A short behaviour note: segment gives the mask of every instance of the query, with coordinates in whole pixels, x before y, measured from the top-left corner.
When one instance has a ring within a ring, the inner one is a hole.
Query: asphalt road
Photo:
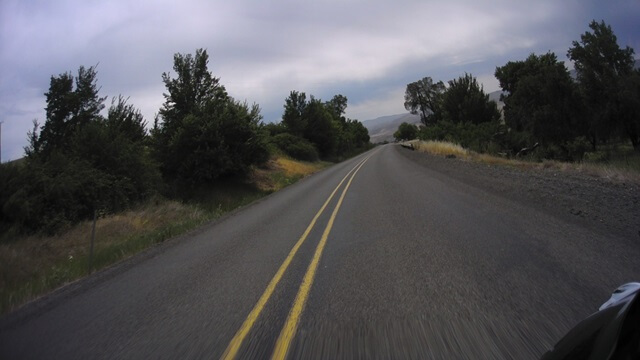
[[[0,358],[92,359],[107,358],[266,358],[283,355],[293,358],[537,358],[576,323],[596,310],[619,284],[638,279],[640,250],[622,239],[593,232],[575,223],[568,223],[536,209],[436,171],[403,155],[407,150],[389,144],[322,171],[183,238],[172,240],[124,263],[69,286],[0,320]]]

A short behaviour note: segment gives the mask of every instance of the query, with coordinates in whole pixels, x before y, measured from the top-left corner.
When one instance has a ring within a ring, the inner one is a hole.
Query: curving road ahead
[[[450,177],[408,157],[410,151],[388,144],[324,170],[181,239],[168,242],[126,262],[71,285],[0,320],[0,359],[194,358],[537,358],[571,327],[597,309],[617,285],[638,278],[640,250],[613,236],[596,233],[576,223],[570,223],[461,179]]]

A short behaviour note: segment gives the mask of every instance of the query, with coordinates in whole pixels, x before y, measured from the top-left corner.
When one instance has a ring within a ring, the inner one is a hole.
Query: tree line
[[[208,69],[209,58],[206,50],[199,49],[193,54],[174,54],[173,74],[163,72],[162,79],[166,88],[165,100],[149,131],[140,111],[123,96],[114,97],[104,116],[106,98],[99,95],[96,67],[80,67],[76,76],[66,73],[51,77],[46,99],[46,120],[41,126],[35,119],[33,129],[27,135],[29,144],[25,148],[25,159],[0,165],[0,234],[40,231],[52,234],[78,221],[90,218],[95,212],[112,213],[123,210],[157,195],[176,197],[188,189],[229,177],[242,179],[253,166],[264,164],[272,154],[283,153],[297,159],[314,161],[319,159],[338,160],[369,148],[368,132],[361,123],[344,117],[348,99],[340,94],[326,103],[293,90],[285,102],[283,121],[277,124],[263,124],[259,105],[239,101],[230,96],[223,85]]]
[[[501,115],[496,105],[483,90],[472,75],[466,74],[445,84],[428,77],[407,85],[405,93],[405,108],[412,113],[420,115],[423,126],[419,129],[404,123],[395,134],[398,139],[418,138],[453,141],[479,152],[490,152],[517,155],[528,149],[536,148],[540,157],[565,160],[580,160],[587,150],[595,151],[600,145],[623,141],[630,142],[636,151],[640,151],[640,70],[635,68],[634,50],[629,47],[621,48],[611,27],[604,22],[591,21],[590,30],[582,34],[579,41],[574,41],[567,54],[575,66],[576,80],[572,77],[568,69],[552,51],[541,55],[532,54],[524,60],[512,61],[496,68],[495,74],[502,90],[501,100],[505,103]]]

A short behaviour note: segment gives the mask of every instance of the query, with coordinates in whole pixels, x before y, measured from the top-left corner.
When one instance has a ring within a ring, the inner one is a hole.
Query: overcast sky
[[[603,20],[612,26],[620,44],[640,51],[640,0],[630,0],[441,1],[313,0],[250,1],[246,0],[159,1],[141,0],[107,1],[91,0],[0,0],[0,120],[2,124],[2,161],[21,158],[33,118],[45,122],[45,96],[51,76],[70,71],[75,74],[80,65],[90,66],[98,64],[98,82],[103,96],[113,97],[122,94],[141,111],[150,124],[164,100],[161,73],[172,71],[173,53],[194,53],[196,48],[206,48],[210,56],[209,69],[235,98],[260,104],[265,121],[280,121],[284,100],[293,89],[327,100],[337,93],[348,97],[347,117],[363,120],[404,112],[403,97],[406,84],[426,76],[445,82],[468,72],[479,78],[488,93],[499,89],[493,74],[496,68],[511,60],[521,60],[531,53],[539,54],[553,51],[563,61],[572,42],[587,30],[591,19]]]

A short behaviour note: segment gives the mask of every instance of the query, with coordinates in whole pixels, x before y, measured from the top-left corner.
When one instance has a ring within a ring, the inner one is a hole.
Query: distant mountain
[[[401,114],[384,116],[373,119],[362,121],[362,124],[366,127],[369,132],[370,140],[373,143],[377,143],[387,141],[393,141],[394,139],[393,134],[398,128],[401,123],[406,122],[412,124],[420,124],[420,116],[407,113]]]

